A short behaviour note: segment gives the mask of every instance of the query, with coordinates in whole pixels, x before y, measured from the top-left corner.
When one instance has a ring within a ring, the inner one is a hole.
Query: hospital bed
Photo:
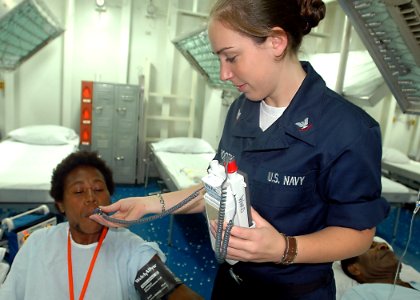
[[[382,165],[382,171],[387,177],[392,178],[414,189],[420,189],[420,162],[411,159],[406,155],[400,151],[393,148],[385,147],[383,148]]]
[[[178,137],[176,138],[170,138],[149,144],[149,162],[153,163],[159,173],[159,177],[163,180],[168,189],[171,191],[182,189],[201,183],[201,178],[205,176],[210,162],[215,155],[215,151],[205,140],[197,138]],[[147,168],[146,175],[146,182],[149,176],[149,168]]]
[[[202,139],[186,137],[174,137],[165,139],[149,144],[148,162],[146,168],[145,186],[147,186],[149,179],[150,163],[156,168],[160,178],[164,181],[165,185],[170,191],[174,191],[190,187],[195,185],[201,183],[201,178],[207,175],[207,169],[211,161],[215,157],[215,152],[209,143]],[[169,226],[168,244],[171,245],[172,241],[173,215],[171,215]]]
[[[397,204],[400,203],[402,204],[407,203],[415,203],[416,201],[417,192],[414,190],[398,182],[384,176],[381,177],[382,189],[382,195],[388,202]]]
[[[72,129],[60,126],[50,125],[40,125],[23,127],[12,131],[0,143],[0,208],[16,208],[23,209],[32,208],[41,204],[47,204],[49,208],[54,209],[53,201],[49,194],[51,177],[53,170],[59,162],[69,154],[77,150],[79,142],[79,137]]]
[[[1,220],[0,233],[0,286],[4,281],[12,263],[17,253],[26,241],[27,239],[34,231],[44,227],[54,226],[61,220],[58,216],[50,211],[46,204],[43,204],[37,207],[15,215],[4,218]]]

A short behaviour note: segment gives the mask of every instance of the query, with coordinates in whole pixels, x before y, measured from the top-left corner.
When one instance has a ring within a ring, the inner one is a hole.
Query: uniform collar
[[[259,111],[260,101],[249,101],[244,95],[240,95],[240,108],[237,112],[236,119],[237,124],[233,128],[233,132],[234,136],[256,138],[252,148],[257,147],[260,149],[269,149],[288,148],[288,143],[285,134],[293,137],[313,146],[316,145],[316,139],[317,123],[322,110],[322,96],[326,90],[326,85],[324,81],[308,62],[301,62],[303,68],[307,74],[296,94],[282,116],[263,134],[259,126]]]
[[[326,91],[326,86],[325,82],[317,72],[313,68],[309,62],[301,62],[303,68],[307,74],[301,86],[292,100],[288,108],[278,121],[285,129],[286,133],[313,146],[316,145],[316,133],[319,128],[317,127],[323,108],[322,98]]]
[[[260,101],[252,101],[246,98],[244,94],[241,94],[238,100],[240,104],[236,112],[235,121],[234,119],[235,124],[233,127],[233,135],[240,137],[249,137],[254,138],[261,134],[262,131],[259,126],[259,111]]]

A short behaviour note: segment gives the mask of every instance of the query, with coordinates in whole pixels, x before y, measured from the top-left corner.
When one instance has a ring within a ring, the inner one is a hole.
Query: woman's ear
[[[274,27],[270,36],[269,37],[270,43],[276,57],[280,57],[284,56],[285,53],[287,48],[288,42],[288,38],[287,34],[282,28],[278,27]]]
[[[65,212],[64,206],[62,202],[60,202],[56,201],[55,203],[57,208],[59,211],[59,212],[64,214]]]

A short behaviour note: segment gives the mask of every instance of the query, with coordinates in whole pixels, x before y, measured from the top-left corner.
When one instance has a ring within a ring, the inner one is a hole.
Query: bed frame
[[[394,223],[393,231],[392,235],[391,244],[394,244],[397,234],[401,210],[406,204],[416,203],[417,199],[417,192],[414,190],[398,182],[384,176],[383,175],[381,179],[382,183],[382,196],[393,206],[397,209],[396,213],[396,217]]]
[[[153,150],[153,148],[152,144],[148,144],[148,157],[146,166],[145,181],[145,187],[147,187],[150,175],[150,169],[152,166],[155,167],[159,177],[162,180],[169,191],[174,191],[179,190],[180,187],[176,185],[176,184],[171,177],[171,176],[168,172],[168,170],[165,165],[162,161],[156,154]]]
[[[77,142],[61,145],[38,145],[30,144],[9,140],[5,140],[0,143],[0,209],[16,210],[21,211],[33,208],[40,205],[45,204],[52,211],[56,211],[55,205],[53,200],[49,194],[52,171],[61,160],[69,154],[77,150]]]
[[[207,174],[207,168],[214,156],[214,153],[179,153],[160,151],[155,151],[154,144],[151,142],[148,146],[148,151],[145,176],[145,187],[147,187],[151,171],[151,166],[155,167],[158,174],[165,184],[169,191],[175,191],[196,185],[201,182],[201,178]],[[170,247],[172,243],[173,215],[170,216],[168,239],[167,242]]]
[[[382,161],[382,168],[388,177],[400,182],[409,187],[416,190],[420,189],[420,162],[415,161],[411,160],[407,163],[393,163],[385,161]]]

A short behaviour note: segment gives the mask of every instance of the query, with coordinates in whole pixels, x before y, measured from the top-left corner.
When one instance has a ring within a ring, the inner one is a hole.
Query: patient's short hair
[[[342,260],[341,261],[341,267],[344,273],[349,277],[357,281],[357,280],[354,275],[350,273],[348,269],[350,265],[351,265],[357,262],[358,260],[358,256],[356,256],[354,257],[349,258]]]
[[[83,166],[89,166],[94,168],[100,171],[104,177],[107,188],[111,196],[114,192],[115,186],[112,175],[112,170],[106,165],[105,161],[100,158],[96,152],[87,151],[83,150],[83,151],[74,152],[69,155],[61,162],[57,166],[54,170],[52,175],[51,184],[50,194],[53,199],[57,202],[62,202],[64,194],[64,182],[67,178],[68,174],[78,167]]]

